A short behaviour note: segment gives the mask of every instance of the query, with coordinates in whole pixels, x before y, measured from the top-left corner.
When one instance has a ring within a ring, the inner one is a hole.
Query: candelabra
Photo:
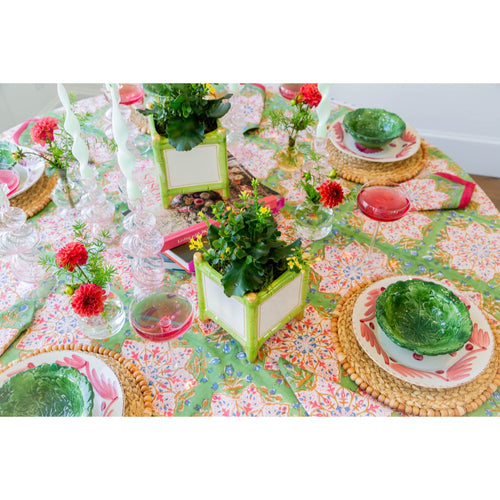
[[[80,125],[77,118],[71,108],[69,97],[66,90],[63,85],[58,84],[57,89],[60,100],[66,112],[64,124],[64,128],[71,136],[73,140],[72,152],[74,156],[78,161],[80,166],[80,174],[85,193],[79,203],[80,217],[89,227],[93,236],[98,237],[106,244],[111,245],[116,242],[117,236],[116,229],[113,223],[115,208],[114,204],[107,199],[102,189],[98,184],[96,180],[97,175],[89,164],[89,151],[87,145],[80,135]],[[108,232],[108,237],[103,239],[102,235],[103,231]]]

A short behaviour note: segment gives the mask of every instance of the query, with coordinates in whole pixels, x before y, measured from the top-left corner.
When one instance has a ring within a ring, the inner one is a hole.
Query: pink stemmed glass
[[[357,196],[357,205],[361,212],[369,218],[377,222],[371,241],[367,255],[368,258],[373,252],[375,242],[379,227],[381,222],[389,222],[399,220],[409,211],[410,205],[410,201],[399,184],[388,181],[370,181],[362,186]]]
[[[295,99],[299,91],[303,84],[301,83],[286,83],[280,85],[279,90],[280,93],[285,99],[290,100]]]

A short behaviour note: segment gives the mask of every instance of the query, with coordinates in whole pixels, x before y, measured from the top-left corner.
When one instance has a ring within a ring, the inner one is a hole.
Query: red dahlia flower
[[[320,92],[319,92],[317,84],[304,84],[301,88],[299,93],[303,95],[303,100],[311,107],[316,107],[320,102],[322,97]]]
[[[77,265],[80,266],[86,264],[88,258],[88,254],[86,249],[84,245],[78,242],[70,242],[60,249],[56,254],[55,258],[56,262],[59,267],[64,268],[72,272]]]
[[[78,315],[88,317],[98,315],[104,311],[104,302],[106,297],[106,293],[104,289],[92,283],[87,283],[79,286],[72,296],[72,306],[74,310]]]
[[[332,208],[340,204],[343,200],[344,196],[343,192],[342,187],[338,182],[329,180],[325,182],[319,186],[318,191],[321,195],[320,201],[325,207]]]
[[[43,117],[37,121],[30,131],[30,135],[33,141],[43,146],[45,146],[46,141],[52,142],[54,139],[54,130],[58,128],[58,119],[51,117]]]

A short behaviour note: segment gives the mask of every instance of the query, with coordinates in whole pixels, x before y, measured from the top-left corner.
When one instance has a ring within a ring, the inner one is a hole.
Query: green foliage
[[[303,170],[302,177],[297,183],[297,187],[304,189],[307,198],[310,202],[315,204],[319,203],[321,196],[317,188],[325,179],[323,179],[320,171],[321,170],[320,161],[324,156],[317,152],[313,148],[309,148],[307,152],[303,151],[310,158],[310,163],[314,164],[313,168],[309,170]],[[328,177],[331,177],[330,173]]]
[[[153,115],[157,132],[168,139],[171,145],[179,151],[189,151],[203,141],[206,133],[213,131],[217,128],[217,120],[226,114],[230,108],[229,98],[232,94],[227,94],[220,97],[215,97],[213,87],[208,84],[192,83],[194,84],[143,84],[144,89],[155,97],[149,108],[139,111],[145,115]]]
[[[47,152],[35,152],[23,150],[19,148],[11,154],[11,158],[14,164],[22,160],[28,155],[37,156],[43,159],[48,163],[45,172],[49,177],[59,170],[67,171],[76,160],[72,152],[73,143],[73,139],[69,133],[64,129],[63,124],[65,120],[65,114],[63,114],[58,127],[54,132],[54,141],[47,141]],[[111,152],[115,151],[117,146],[114,140],[108,138],[101,130],[89,125],[88,124],[93,115],[89,112],[81,113],[74,112],[75,116],[82,127],[82,131],[87,131],[86,135],[91,136],[97,141],[107,146]],[[74,96],[71,92],[69,96],[72,105],[75,100]]]
[[[192,242],[193,247],[203,251],[206,261],[222,275],[222,285],[227,296],[242,296],[249,292],[258,292],[264,289],[288,269],[298,273],[306,263],[299,239],[288,245],[279,239],[281,235],[270,209],[259,203],[257,191],[258,182],[254,179],[252,183],[254,191],[252,196],[246,193],[241,196],[242,202],[235,203],[235,209],[227,208],[221,200],[214,207],[214,218],[220,225],[209,224],[207,236],[210,246],[208,250],[201,247],[196,240]]]
[[[298,133],[314,123],[314,118],[311,113],[311,108],[304,101],[298,102],[295,100],[292,101],[292,112],[291,117],[285,110],[272,110],[269,115],[272,127],[284,130],[288,135],[288,146],[290,149],[295,147],[297,137]]]
[[[0,145],[0,163],[4,169],[7,168],[11,168],[16,163],[12,156],[13,150],[12,143],[2,142]]]
[[[111,265],[106,263],[102,254],[106,247],[101,239],[91,240],[89,235],[85,230],[86,226],[84,222],[76,221],[73,226],[75,241],[81,243],[86,247],[88,254],[88,258],[87,263],[83,266],[76,266],[72,272],[67,269],[58,267],[55,258],[55,254],[46,254],[40,259],[40,263],[48,270],[50,270],[59,278],[65,277],[70,279],[69,287],[74,291],[80,285],[86,283],[93,283],[103,288],[110,284],[116,274],[116,269]],[[109,238],[109,232],[103,231],[100,238],[105,239]]]

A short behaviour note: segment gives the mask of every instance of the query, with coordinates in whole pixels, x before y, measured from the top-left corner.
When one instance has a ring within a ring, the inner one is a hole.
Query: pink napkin
[[[13,140],[19,147],[19,141],[20,137],[22,134],[26,129],[31,122],[35,122],[39,121],[39,117],[35,119],[29,119],[24,122],[15,133],[13,136]]]
[[[470,202],[476,184],[473,182],[452,174],[445,172],[439,172],[420,178],[415,178],[405,182],[401,183],[410,199],[411,205],[411,210],[417,211],[424,210],[459,209],[465,208]]]

